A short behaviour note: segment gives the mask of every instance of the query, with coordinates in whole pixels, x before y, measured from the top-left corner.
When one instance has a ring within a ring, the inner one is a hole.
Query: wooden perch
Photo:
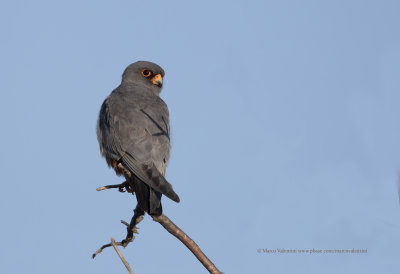
[[[165,215],[161,214],[160,216],[152,216],[153,220],[159,223],[170,233],[182,242],[195,256],[203,265],[210,273],[216,274],[221,273],[216,267],[201,250],[197,244]],[[125,239],[120,242],[116,242],[111,237],[111,243],[104,245],[93,254],[92,257],[93,259],[107,247],[113,246],[117,253],[120,257],[126,268],[132,273],[129,265],[118,250],[117,246],[121,246],[125,248],[128,244],[134,240],[134,233],[138,233],[136,225],[142,220],[145,213],[138,205],[134,211],[134,214],[130,223],[123,221],[120,222],[127,226],[127,235]],[[127,192],[132,192],[128,185],[124,182],[123,184],[116,185],[112,185],[101,187],[97,189],[99,191],[107,189],[118,188],[121,192],[125,188]]]
[[[133,272],[128,263],[124,258],[118,248],[114,239],[111,236],[111,241],[112,245],[120,258],[123,263],[127,269],[130,274],[133,274]]]
[[[159,215],[161,216],[153,216],[153,220],[159,223],[170,233],[180,240],[196,257],[210,273],[221,273],[216,267],[201,250],[197,244],[164,214]]]

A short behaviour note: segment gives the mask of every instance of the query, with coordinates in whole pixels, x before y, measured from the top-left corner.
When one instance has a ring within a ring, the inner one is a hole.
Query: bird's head
[[[128,66],[125,70],[122,76],[122,83],[132,83],[145,85],[155,91],[156,94],[159,94],[161,91],[164,74],[164,70],[158,65],[154,63],[146,61],[138,61]]]

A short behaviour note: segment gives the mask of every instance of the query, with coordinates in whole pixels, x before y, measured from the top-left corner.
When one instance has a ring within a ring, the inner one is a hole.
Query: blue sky
[[[119,220],[129,220],[136,203],[135,197],[113,191],[95,192],[96,187],[121,182],[100,156],[95,133],[96,118],[102,101],[119,83],[124,68],[136,60],[147,60],[159,63],[166,71],[162,97],[170,108],[172,152],[166,176],[182,200],[178,204],[163,198],[164,212],[192,237],[221,270],[227,273],[397,273],[399,267],[400,221],[397,175],[400,169],[400,109],[400,22],[398,1],[350,1],[9,1],[0,3],[0,27],[2,35],[0,72],[2,140],[0,209],[2,240],[0,273],[126,273],[113,249],[106,250],[93,261],[90,254],[112,237],[121,240],[126,232]],[[122,251],[135,273],[205,273],[203,267],[183,245],[148,217],[139,225],[140,233],[134,243]],[[368,249],[368,254],[265,254],[256,252],[260,249]]]

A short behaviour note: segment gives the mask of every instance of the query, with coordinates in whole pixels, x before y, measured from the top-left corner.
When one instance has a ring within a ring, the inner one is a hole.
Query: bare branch
[[[125,248],[128,244],[134,240],[135,238],[134,234],[139,234],[137,225],[139,222],[143,220],[143,216],[144,212],[138,207],[134,210],[134,214],[130,223],[129,225],[125,220],[121,220],[121,223],[127,226],[127,235],[125,239],[120,242],[115,242],[116,246],[121,246]],[[96,252],[91,255],[93,259],[106,248],[112,246],[112,243],[108,243],[110,244],[106,244],[99,248]]]
[[[120,184],[112,185],[108,185],[96,188],[97,191],[100,191],[109,189],[118,188],[120,192],[124,192],[133,193],[133,190],[131,186],[128,182],[124,181],[126,182],[124,182]],[[125,187],[125,190],[124,189]]]
[[[170,233],[180,240],[195,256],[203,265],[210,273],[216,274],[221,273],[217,268],[208,258],[201,250],[198,245],[166,216],[163,213],[159,216],[152,216],[153,220],[159,223]],[[123,258],[118,249],[117,246],[121,246],[125,248],[129,243],[133,241],[135,237],[133,233],[138,233],[136,225],[142,220],[145,213],[138,204],[135,210],[131,221],[129,224],[125,221],[121,220],[121,223],[127,227],[127,235],[125,239],[120,242],[116,242],[111,237],[112,242],[103,246],[95,252],[92,256],[93,259],[107,247],[113,246],[130,273],[132,273],[129,266]],[[134,190],[130,184],[126,182],[115,185],[109,185],[97,188],[97,191],[114,188],[118,188],[120,192],[124,192],[124,188],[128,193],[134,193]],[[124,169],[124,174],[128,181],[130,175],[129,171],[125,170]],[[125,169],[120,163],[118,167]]]
[[[112,243],[108,243],[110,244],[106,244],[99,248],[96,252],[92,254],[92,259],[93,259],[106,248],[109,247],[113,246]],[[118,246],[126,247],[124,245],[124,241],[120,242],[116,242],[114,243]]]
[[[121,220],[120,221],[121,223],[128,227],[129,227],[129,223],[125,222],[127,221]]]
[[[180,240],[183,244],[187,246],[188,248],[196,257],[210,273],[221,273],[216,267],[201,250],[197,244],[186,234],[177,226],[165,215],[161,214],[160,216],[152,216],[154,221],[159,223],[170,233]]]
[[[133,274],[133,272],[128,263],[122,255],[117,246],[115,241],[111,236],[111,241],[112,245],[120,258],[123,263],[127,269],[130,274]]]

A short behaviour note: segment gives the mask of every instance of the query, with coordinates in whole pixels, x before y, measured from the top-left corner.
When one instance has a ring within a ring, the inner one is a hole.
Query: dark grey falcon
[[[161,198],[162,194],[179,203],[179,197],[174,191],[171,185],[165,178],[166,168],[170,153],[170,138],[169,113],[166,103],[159,97],[161,90],[164,71],[161,67],[154,63],[145,61],[138,61],[128,66],[123,73],[121,83],[105,100],[101,107],[97,125],[97,135],[101,153],[105,158],[108,165],[113,168],[118,175],[125,175],[128,184],[137,197],[138,207],[149,214],[157,217],[162,214]]]

